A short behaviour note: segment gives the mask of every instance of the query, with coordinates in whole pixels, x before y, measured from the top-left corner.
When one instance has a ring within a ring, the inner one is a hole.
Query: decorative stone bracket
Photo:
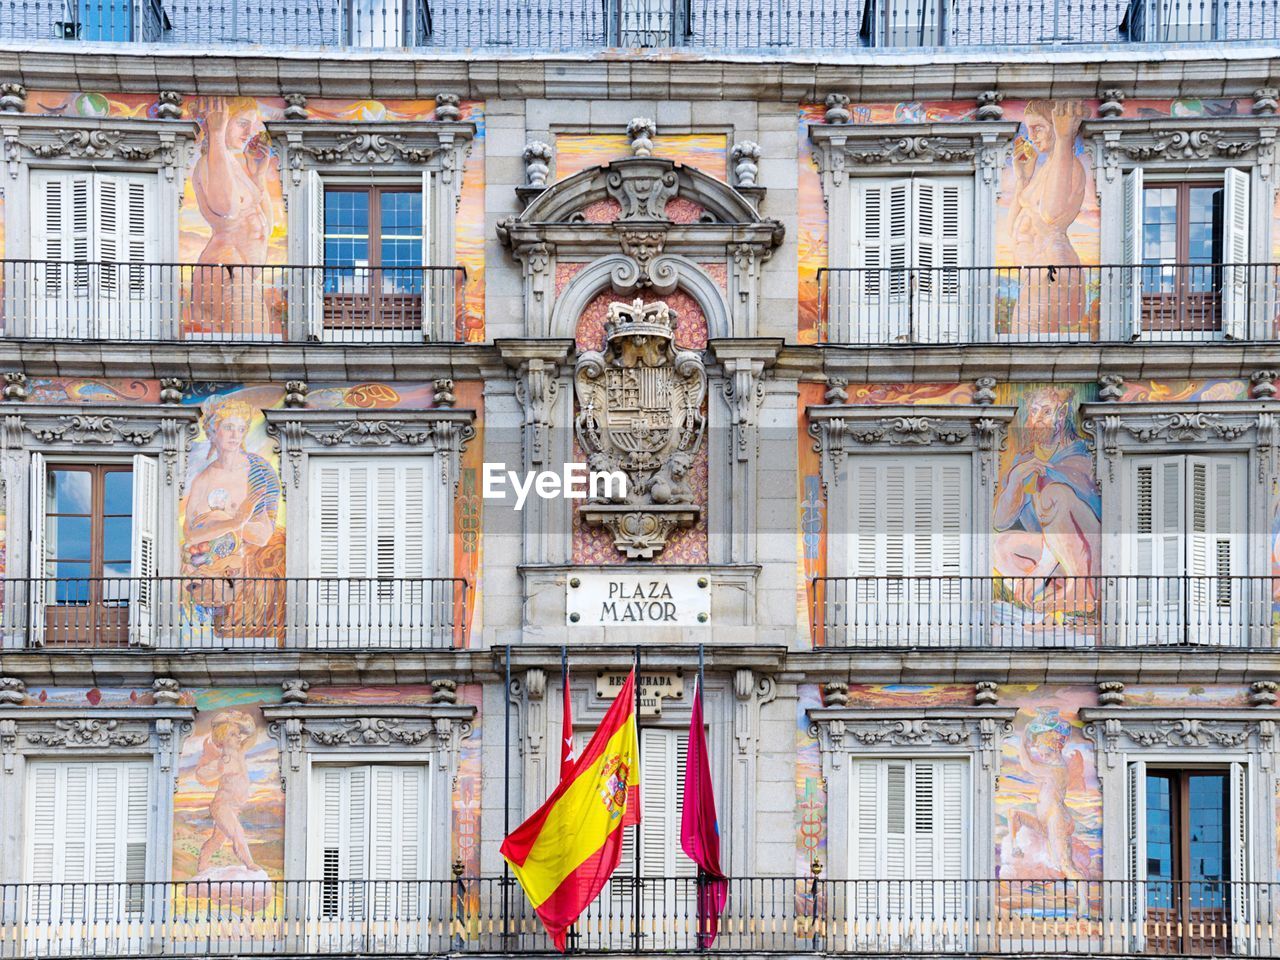
[[[1126,753],[1172,753],[1196,751],[1222,752],[1239,754],[1256,753],[1263,769],[1272,769],[1277,745],[1276,725],[1280,712],[1266,708],[1239,709],[1119,707],[1081,708],[1085,735],[1095,743],[1105,767],[1113,768],[1120,764]]]
[[[1276,117],[1243,116],[1208,118],[1098,119],[1086,120],[1082,125],[1082,135],[1093,142],[1096,167],[1107,181],[1113,181],[1127,168],[1149,165],[1171,165],[1175,168],[1218,169],[1227,166],[1258,162],[1261,179],[1270,179],[1275,157],[1276,138],[1280,123]]]
[[[568,362],[573,346],[569,341],[514,341],[500,341],[496,345],[504,360],[518,374],[514,392],[523,412],[524,447],[531,465],[539,465],[547,462],[550,455],[550,435],[555,423],[555,411],[561,392],[561,376],[568,368]]]

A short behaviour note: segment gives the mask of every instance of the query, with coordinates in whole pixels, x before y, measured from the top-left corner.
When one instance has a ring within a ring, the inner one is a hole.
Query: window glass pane
[[[92,522],[89,517],[48,517],[46,531],[46,554],[50,559],[90,561],[91,557],[91,534]]]
[[[1188,214],[1189,236],[1188,259],[1191,263],[1221,263],[1223,231],[1222,211],[1223,189],[1217,186],[1191,187],[1188,194]]]
[[[1175,837],[1172,804],[1172,785],[1169,775],[1161,773],[1150,773],[1146,779],[1146,830],[1147,838],[1146,863],[1148,882],[1148,905],[1152,907],[1169,907],[1173,900],[1173,889],[1167,882],[1173,879],[1173,845]]]
[[[132,517],[106,517],[103,522],[103,558],[105,563],[129,563],[132,553]]]
[[[115,470],[104,473],[104,511],[105,515],[131,516],[133,505],[133,476],[131,470]]]
[[[325,227],[325,264],[332,266],[363,266],[368,264],[370,194],[366,191],[326,190],[324,211]],[[358,283],[363,289],[364,279],[354,274],[332,274],[326,273],[326,292],[358,292],[352,287]]]
[[[1144,263],[1174,263],[1177,258],[1177,189],[1172,187],[1153,187],[1143,190],[1143,246],[1142,255]]]
[[[1226,773],[1192,773],[1188,778],[1189,807],[1188,816],[1189,826],[1188,879],[1193,881],[1191,891],[1193,906],[1220,907],[1225,900],[1222,882],[1227,879],[1226,869],[1227,855],[1226,842],[1227,806]]]
[[[49,587],[53,602],[62,604],[87,603],[90,595],[90,582],[88,578],[88,564],[76,564],[60,563],[52,566],[48,571],[50,575],[58,579]]]
[[[50,469],[47,474],[48,484],[47,512],[51,514],[79,514],[86,515],[90,513],[92,502],[92,477],[89,472],[80,470]]]

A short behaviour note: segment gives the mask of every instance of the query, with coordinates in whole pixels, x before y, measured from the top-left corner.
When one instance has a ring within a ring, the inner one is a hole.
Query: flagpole
[[[505,682],[503,698],[505,707],[504,764],[504,837],[510,836],[510,787],[511,715],[511,647],[509,643],[505,650]],[[509,909],[508,898],[510,883],[510,865],[504,856],[503,862],[502,897],[502,935],[505,949],[509,934]]]
[[[696,911],[697,929],[697,944],[700,951],[704,951],[708,947],[706,932],[706,919],[704,915],[704,891],[708,878],[701,864],[697,864],[696,887],[697,906]],[[697,685],[695,695],[701,701],[704,690],[705,668],[705,657],[704,644],[700,642],[698,646],[698,670]],[[688,774],[686,761],[686,783]]]
[[[633,920],[633,944],[638,953],[640,945],[641,865],[641,824],[638,817],[634,829]],[[641,688],[640,675],[640,645],[635,645],[634,650],[633,672],[634,676],[634,699],[637,761],[639,765],[642,761],[640,751]],[[640,775],[638,769],[635,774]]]

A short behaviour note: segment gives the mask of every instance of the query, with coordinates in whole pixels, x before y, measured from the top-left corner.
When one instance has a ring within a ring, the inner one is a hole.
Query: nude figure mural
[[[1023,122],[1025,134],[1015,139],[1012,158],[1014,181],[1009,224],[1011,245],[1018,270],[1018,296],[1011,322],[1011,334],[1041,335],[1078,330],[1083,319],[1088,285],[1087,271],[1080,269],[1081,259],[1067,232],[1082,210],[1088,179],[1087,169],[1077,151],[1077,135],[1089,110],[1079,101],[1033,101],[1026,106]]]
[[[197,875],[202,876],[212,869],[214,855],[228,843],[234,856],[247,871],[263,873],[254,859],[239,815],[249,800],[250,783],[245,753],[257,738],[257,726],[253,718],[243,711],[231,709],[221,712],[211,725],[195,775],[200,784],[215,789],[208,810],[214,824],[211,833],[200,849],[197,865]]]
[[[281,500],[281,485],[274,465],[262,455],[246,450],[245,443],[257,411],[247,403],[232,396],[220,396],[207,403],[203,420],[208,444],[208,461],[192,476],[182,513],[182,568],[192,620],[197,624],[210,624],[219,637],[280,637],[284,629],[283,586],[284,537],[276,522]]]
[[[1010,432],[1012,462],[1001,480],[993,511],[993,571],[1005,579],[1003,587],[1015,603],[1031,609],[1048,621],[1093,613],[1098,593],[1092,580],[1101,527],[1101,498],[1093,477],[1091,453],[1075,428],[1071,389],[1044,386],[1026,394]]]
[[[200,153],[192,172],[192,188],[199,211],[211,233],[193,268],[190,315],[187,326],[190,333],[234,333],[247,338],[280,332],[283,303],[278,291],[264,287],[262,266],[267,264],[270,239],[276,216],[268,178],[278,175],[275,155],[256,100],[242,96],[231,99],[211,98],[203,123]]]

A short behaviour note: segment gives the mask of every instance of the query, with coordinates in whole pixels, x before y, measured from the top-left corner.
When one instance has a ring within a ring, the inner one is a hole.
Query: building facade
[[[697,951],[697,873],[678,843],[690,699],[700,673],[730,897],[716,952],[1280,955],[1280,786],[1276,734],[1280,650],[1280,212],[1277,159],[1280,6],[1271,0],[1007,4],[718,3],[240,2],[0,2],[0,565],[0,956],[537,953],[551,948],[497,848],[555,787],[563,739],[586,742],[631,666],[639,663],[643,824],[570,942],[580,953]],[[574,729],[561,721],[566,663]]]

